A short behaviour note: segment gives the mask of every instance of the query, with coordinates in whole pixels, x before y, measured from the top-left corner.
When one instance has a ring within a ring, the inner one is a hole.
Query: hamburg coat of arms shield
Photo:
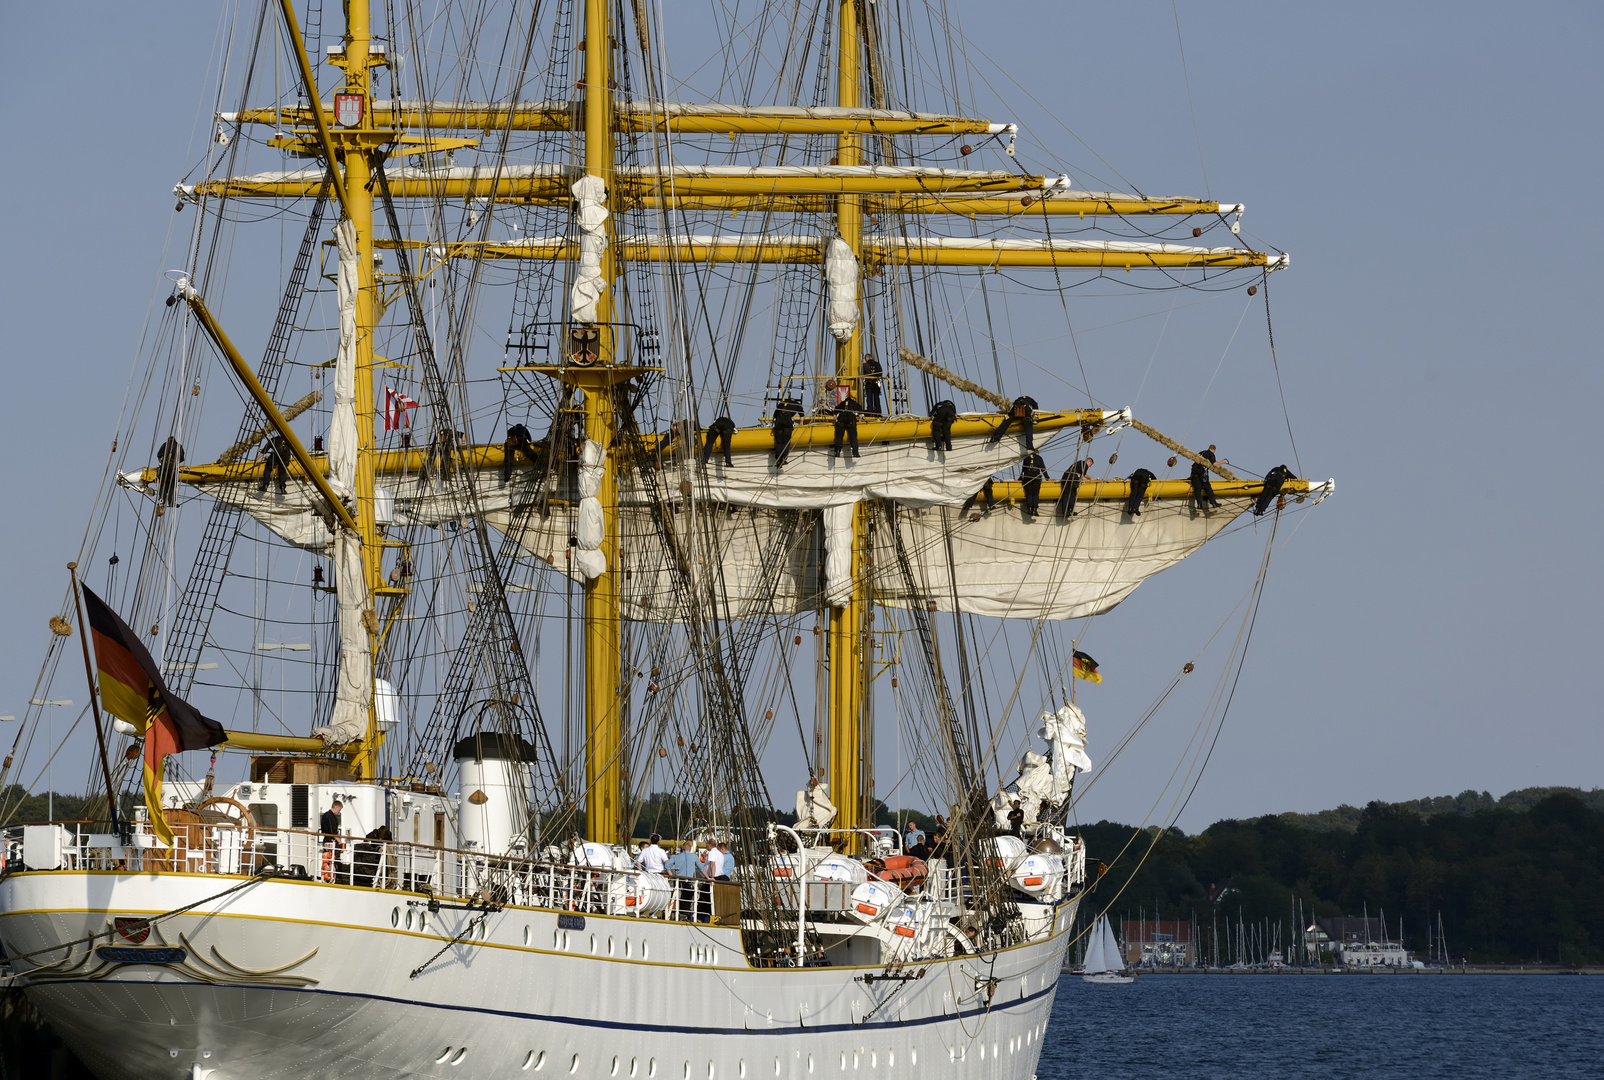
[[[350,93],[339,93],[334,96],[334,110],[337,122],[345,127],[355,127],[362,122],[364,107],[364,100],[362,94]]]

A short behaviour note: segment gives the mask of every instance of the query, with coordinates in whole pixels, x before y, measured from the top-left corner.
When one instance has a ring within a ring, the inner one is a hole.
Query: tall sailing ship
[[[212,151],[176,192],[192,226],[116,461],[52,636],[37,700],[91,675],[98,819],[7,829],[0,934],[13,981],[97,1075],[136,1078],[621,1076],[655,1078],[857,1075],[1033,1077],[1088,874],[1071,818],[1075,775],[1092,767],[1072,677],[1096,674],[1066,635],[1251,512],[1269,519],[1332,490],[1279,468],[1246,479],[1119,409],[1037,402],[976,372],[931,297],[989,273],[1160,272],[1249,286],[1287,260],[1240,244],[1238,204],[1078,190],[1066,176],[1023,172],[1014,124],[969,118],[914,54],[944,17],[907,1],[823,0],[732,6],[717,52],[731,102],[682,101],[666,58],[688,32],[659,0],[417,5],[265,1],[236,17]],[[1018,620],[1033,647],[984,663],[1052,687],[1023,734],[987,703],[979,672],[986,620]],[[248,237],[266,221],[299,231],[271,327],[257,334],[225,289],[273,260]],[[1159,442],[1188,475],[1075,468],[1055,483],[1035,450],[1079,462],[1125,431]],[[943,811],[945,833],[917,846],[877,822],[877,792],[896,787]],[[653,830],[734,856],[670,875],[644,837]],[[807,777],[792,814],[777,812],[763,766]],[[906,734],[907,760],[876,752],[876,727]],[[1103,222],[1135,220],[1147,240],[1099,238]],[[251,172],[251,151],[282,167]]]

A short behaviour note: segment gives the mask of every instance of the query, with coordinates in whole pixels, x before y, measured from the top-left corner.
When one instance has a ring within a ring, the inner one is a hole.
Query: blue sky
[[[1292,252],[1292,267],[1271,280],[1275,341],[1297,451],[1308,475],[1338,478],[1338,495],[1309,515],[1272,569],[1242,685],[1208,771],[1181,822],[1192,829],[1226,816],[1542,784],[1598,785],[1604,750],[1597,699],[1600,511],[1587,483],[1602,392],[1597,329],[1599,221],[1583,202],[1604,171],[1599,125],[1601,15],[1596,5],[951,4],[972,44],[977,110],[1025,124],[1021,151],[1032,166],[1066,168],[1081,186],[1206,195],[1247,204],[1243,235]],[[164,243],[187,234],[169,190],[202,152],[219,8],[183,2],[164,5],[15,6],[0,46],[0,87],[14,108],[3,187],[8,255],[0,272],[6,393],[0,397],[0,489],[12,514],[0,574],[0,713],[22,713],[104,463],[151,296],[163,296]],[[1137,406],[1153,423],[1261,471],[1292,456],[1271,368],[1263,303],[1236,293],[1069,300],[1082,356],[1100,399]],[[1263,535],[1218,544],[1142,590],[1096,628],[1108,682],[1085,693],[1096,759],[1229,611],[1256,568]],[[1161,715],[1083,809],[1090,816],[1142,820],[1203,704],[1197,694]],[[1061,307],[1011,292],[1006,301],[1019,354],[1068,367]],[[62,675],[55,694],[83,699],[81,686]]]

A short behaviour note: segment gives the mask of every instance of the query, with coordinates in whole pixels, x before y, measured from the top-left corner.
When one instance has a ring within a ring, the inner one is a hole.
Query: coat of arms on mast
[[[334,97],[334,111],[337,122],[344,127],[355,127],[361,123],[364,110],[364,99],[361,94],[353,93],[337,93]]]

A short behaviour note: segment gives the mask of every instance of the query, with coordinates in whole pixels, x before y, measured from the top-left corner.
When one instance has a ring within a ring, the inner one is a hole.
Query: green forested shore
[[[1448,956],[1476,963],[1597,963],[1604,960],[1604,789],[1533,788],[1495,798],[1483,792],[1313,813],[1219,821],[1193,836],[1178,830],[1139,829],[1106,821],[1076,827],[1086,840],[1094,875],[1099,861],[1107,868],[1088,898],[1087,908],[1121,918],[1194,920],[1207,950],[1212,927],[1232,923],[1280,925],[1285,943],[1296,912],[1306,924],[1312,916],[1382,914],[1393,936],[1402,918],[1405,945],[1423,959],[1432,951],[1428,933],[1441,925]]]

